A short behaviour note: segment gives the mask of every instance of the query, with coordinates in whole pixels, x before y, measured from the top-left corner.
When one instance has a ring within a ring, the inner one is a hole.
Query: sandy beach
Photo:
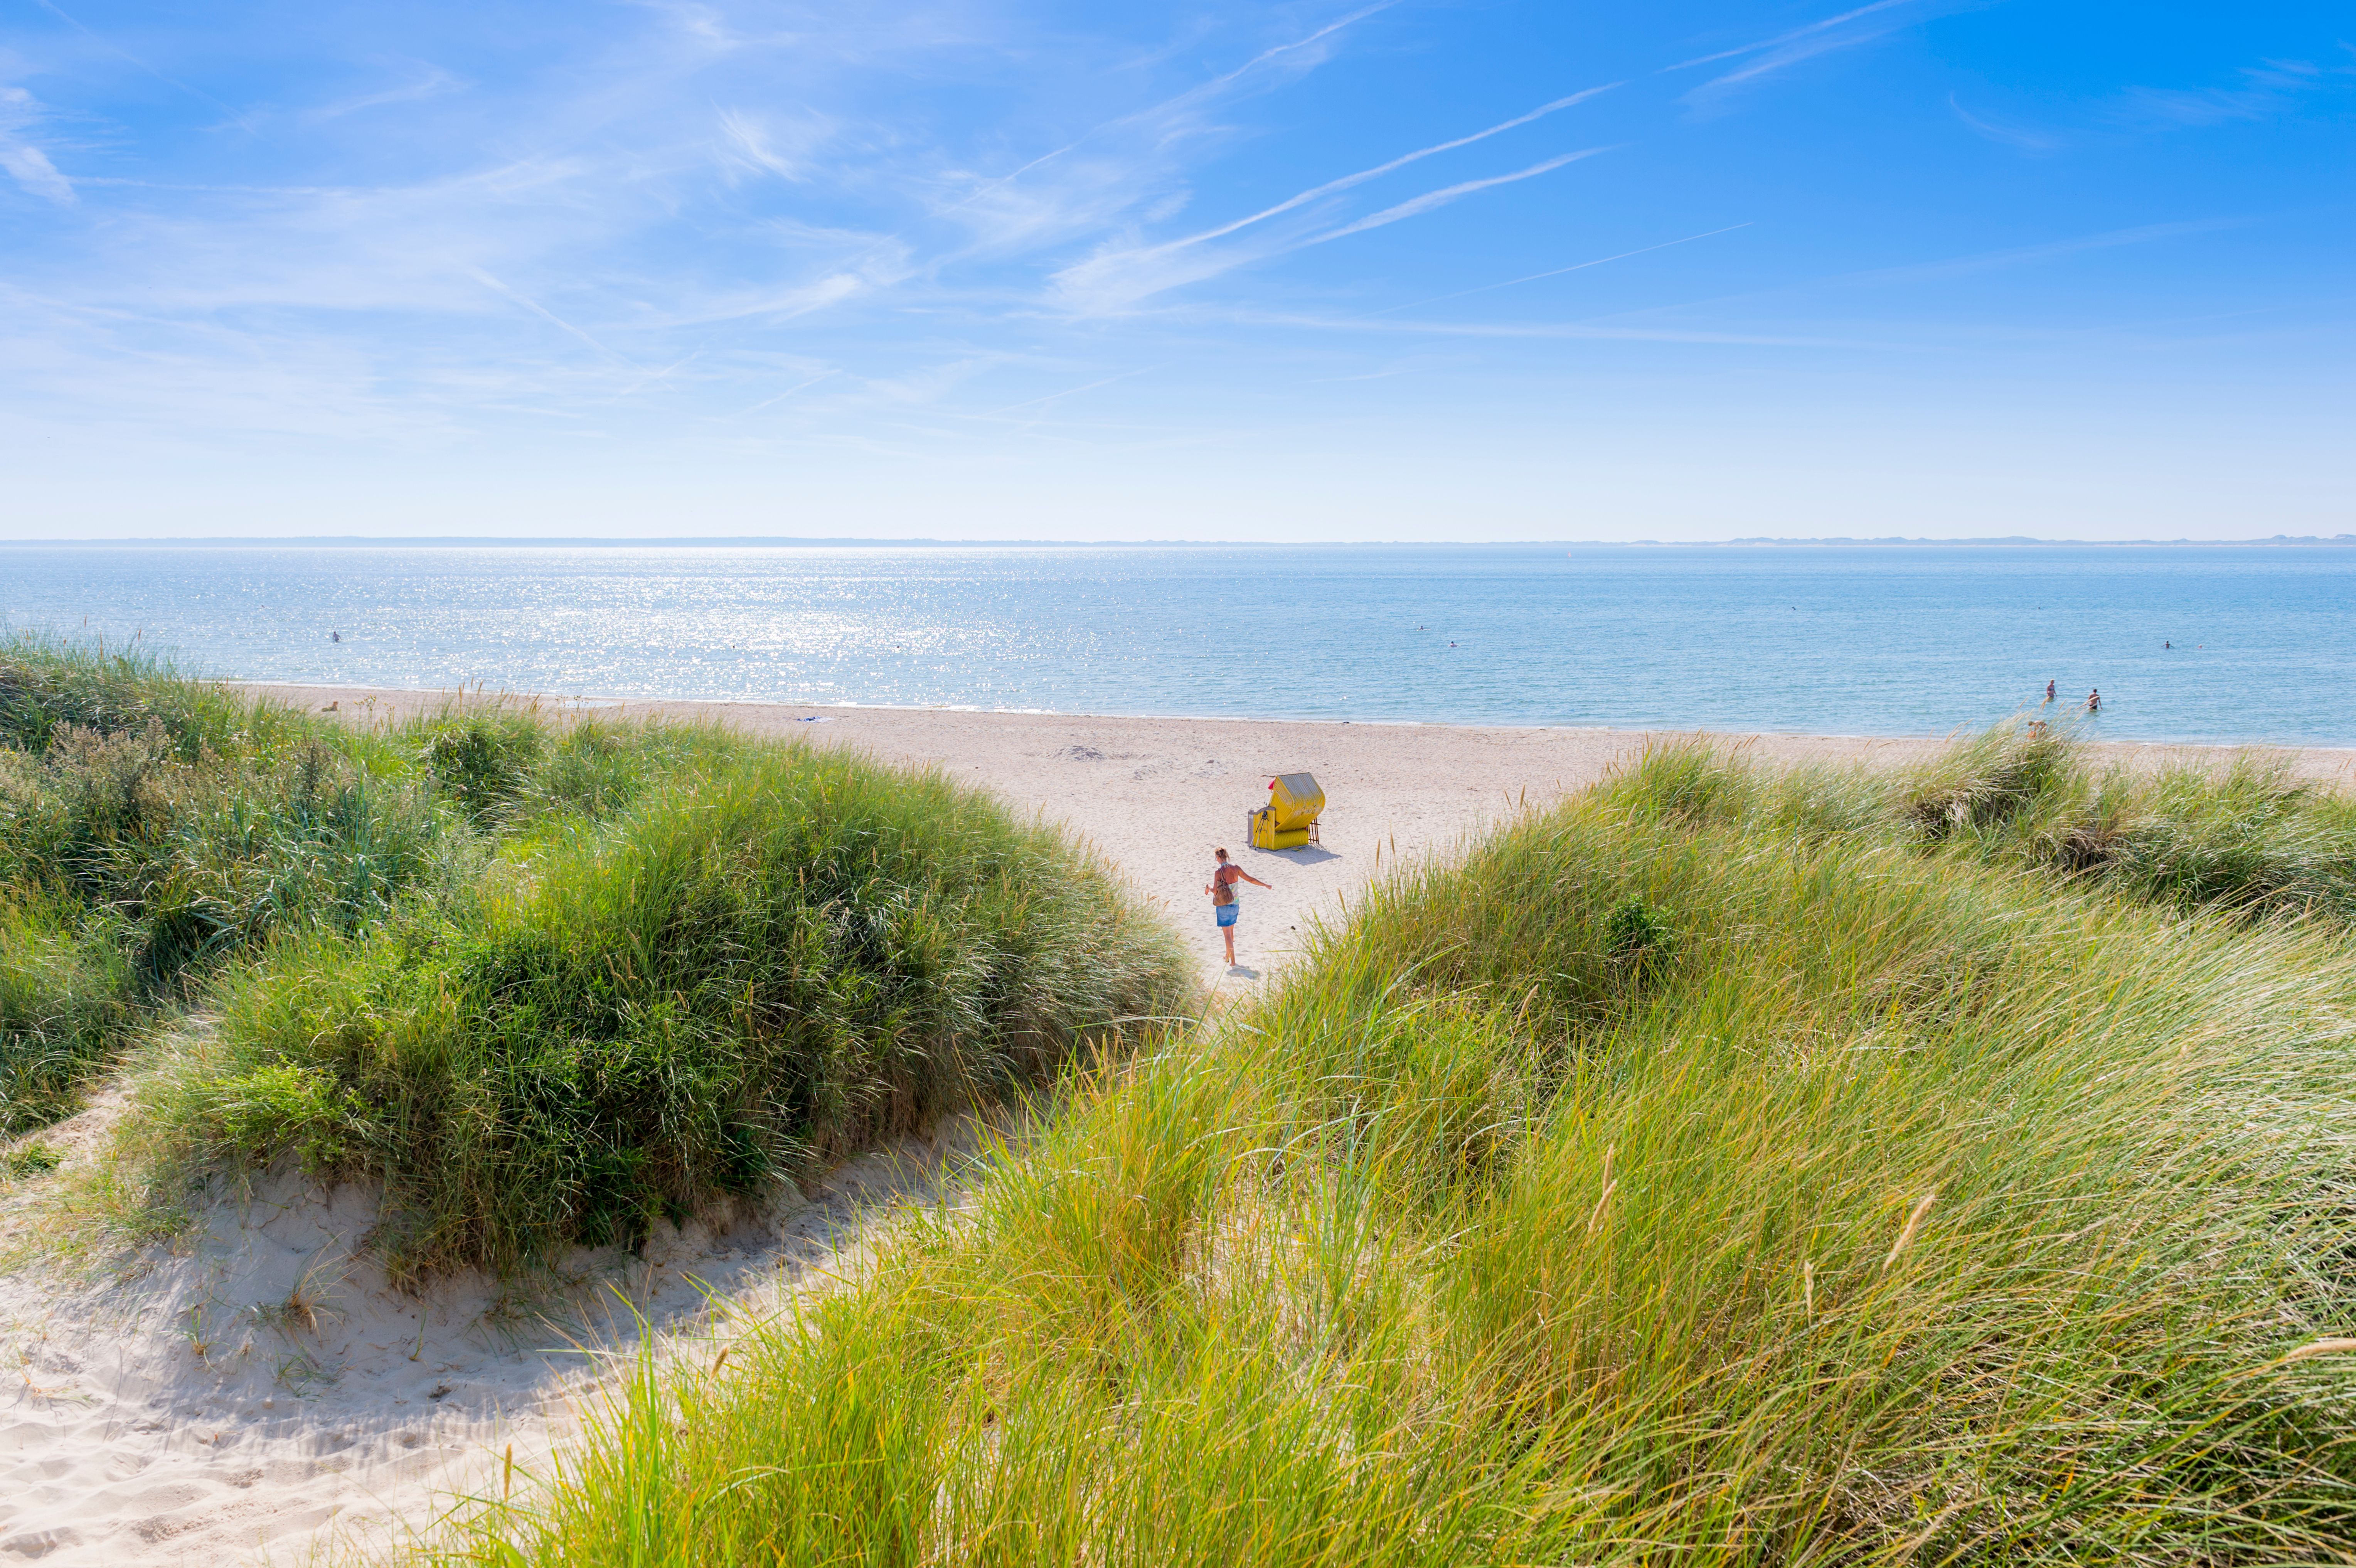
[[[744,731],[855,747],[889,761],[939,767],[1063,825],[1094,843],[1186,933],[1211,980],[1249,984],[1294,952],[1304,921],[1333,911],[1383,867],[1442,853],[1509,813],[1579,789],[1677,732],[1080,715],[594,699],[565,699],[562,705],[614,716],[713,720]],[[1245,840],[1245,816],[1265,801],[1272,775],[1310,771],[1328,795],[1319,846],[1290,852],[1252,852]],[[1712,737],[1767,759],[1897,765],[1934,755],[1944,739],[1729,735]],[[451,702],[449,693],[257,684],[249,690],[362,720],[407,716]],[[1204,887],[1217,845],[1271,887],[1244,887],[1236,974],[1224,974]],[[2308,749],[2282,753],[2302,775],[2346,782],[2356,778],[2356,750]],[[2115,744],[2102,749],[2146,766],[2216,759],[2217,748]]]
[[[421,1299],[392,1293],[355,1242],[373,1219],[366,1195],[280,1186],[216,1208],[185,1241],[98,1277],[63,1283],[30,1272],[0,1278],[0,1337],[22,1378],[0,1420],[0,1561],[131,1563],[299,1560],[329,1532],[423,1527],[464,1489],[504,1483],[507,1462],[540,1472],[599,1364],[579,1350],[632,1343],[623,1302],[704,1355],[728,1316],[821,1281],[885,1203],[938,1174],[940,1148],[922,1139],[854,1162],[815,1197],[719,1237],[691,1226],[640,1256],[583,1254],[560,1307],[523,1302],[487,1280],[455,1281]],[[1311,927],[1387,867],[1445,854],[1485,825],[1584,786],[1666,736],[1607,730],[1477,728],[571,700],[557,705],[613,717],[696,718],[946,769],[1087,837],[1183,930],[1207,980],[1231,992],[1280,972]],[[1320,846],[1285,854],[1250,851],[1243,825],[1273,773],[1314,773],[1329,799]],[[1900,764],[1933,753],[1940,739],[1719,736],[1764,758]],[[451,701],[446,693],[257,686],[273,697],[360,723],[402,717]],[[1237,971],[1225,972],[1203,887],[1217,844],[1271,887],[1245,889]],[[91,1110],[47,1135],[87,1159],[120,1103],[103,1094]],[[2356,751],[2288,753],[2298,772],[2345,785],[2356,779]],[[2192,748],[2118,746],[2142,766],[2223,755]]]

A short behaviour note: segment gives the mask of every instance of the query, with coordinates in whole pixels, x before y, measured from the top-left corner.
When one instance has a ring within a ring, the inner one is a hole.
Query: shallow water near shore
[[[1697,727],[1875,736],[1937,734],[2036,707],[2050,679],[2071,713],[2098,686],[2104,704],[2090,733],[2116,740],[2356,744],[2356,548],[2233,546],[1546,547],[1542,546],[795,547],[25,545],[0,547],[0,616],[7,625],[169,648],[198,672],[228,678],[407,689],[472,685],[533,693],[1014,710],[1494,725]]]

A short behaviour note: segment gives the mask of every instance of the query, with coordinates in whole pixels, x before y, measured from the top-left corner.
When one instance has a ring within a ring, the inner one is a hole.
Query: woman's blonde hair
[[[1215,855],[1221,860],[1228,859],[1228,851],[1224,847],[1215,848]]]

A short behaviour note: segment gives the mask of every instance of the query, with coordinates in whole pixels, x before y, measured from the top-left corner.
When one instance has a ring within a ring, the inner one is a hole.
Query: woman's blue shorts
[[[1226,906],[1216,907],[1215,911],[1217,928],[1232,928],[1237,924],[1239,909],[1239,904],[1231,904]]]

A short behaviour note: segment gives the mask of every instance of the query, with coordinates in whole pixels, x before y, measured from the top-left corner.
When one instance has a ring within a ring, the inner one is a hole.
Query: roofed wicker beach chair
[[[1280,775],[1270,781],[1270,802],[1248,814],[1248,841],[1255,849],[1281,850],[1296,849],[1319,843],[1318,819],[1327,799],[1311,774],[1302,772]]]

